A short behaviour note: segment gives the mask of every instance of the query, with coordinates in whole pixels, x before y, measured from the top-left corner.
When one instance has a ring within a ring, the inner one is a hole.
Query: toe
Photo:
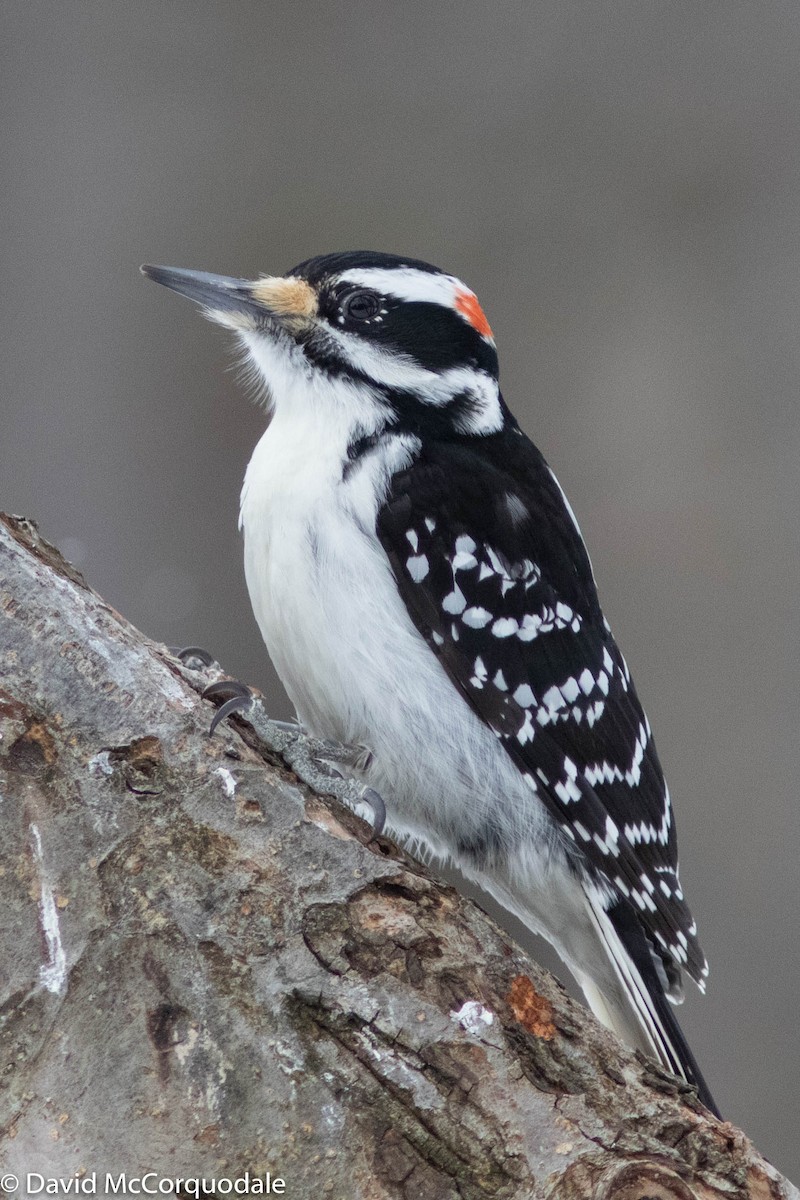
[[[252,702],[252,698],[249,694],[247,695],[236,694],[222,704],[216,713],[211,723],[209,731],[209,736],[213,734],[220,723],[235,712],[244,710],[249,708]]]
[[[362,799],[372,808],[373,814],[373,838],[379,837],[383,831],[385,826],[387,813],[385,803],[381,795],[372,788],[366,787],[362,795]]]

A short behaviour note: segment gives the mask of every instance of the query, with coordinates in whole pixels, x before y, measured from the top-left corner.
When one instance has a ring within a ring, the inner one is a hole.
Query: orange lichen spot
[[[251,290],[253,298],[264,305],[268,309],[280,316],[313,317],[317,312],[317,293],[305,280],[289,277],[263,277],[253,283]]]
[[[536,992],[531,981],[527,976],[519,975],[512,982],[507,999],[515,1018],[530,1033],[545,1040],[552,1040],[556,1035],[557,1031],[552,1019],[553,1015],[553,1006],[547,999]]]
[[[457,289],[455,299],[455,309],[462,314],[478,333],[487,338],[493,339],[492,330],[476,296],[473,292],[465,289]]]

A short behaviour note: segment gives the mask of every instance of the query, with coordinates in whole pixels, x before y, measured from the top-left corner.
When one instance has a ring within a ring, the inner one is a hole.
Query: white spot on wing
[[[564,782],[560,782],[555,785],[555,791],[563,803],[581,800],[581,791],[572,778]]]
[[[462,620],[468,627],[479,629],[484,628],[492,618],[490,613],[486,609],[479,607],[470,607],[463,613]]]
[[[530,641],[537,638],[542,621],[538,614],[525,614],[522,619],[522,623],[517,635],[521,641]]]
[[[516,633],[519,627],[519,622],[514,618],[507,617],[497,619],[492,626],[492,631],[493,635],[499,638],[504,638]]]
[[[473,554],[470,553],[458,552],[452,560],[452,567],[454,571],[465,570],[471,569],[477,565],[477,560]]]
[[[442,602],[442,606],[445,611],[451,614],[457,615],[462,613],[466,606],[466,598],[458,586],[456,585],[451,593],[446,596]]]
[[[425,579],[429,572],[429,562],[427,556],[423,555],[410,556],[406,564],[407,569],[413,581],[420,582]]]
[[[586,667],[577,680],[582,691],[587,695],[592,691],[595,685],[594,677],[589,669]]]
[[[479,656],[475,659],[473,675],[470,680],[471,685],[481,690],[488,676],[488,672],[481,657]]]
[[[533,740],[534,736],[534,730],[531,713],[529,709],[525,711],[525,717],[523,725],[517,734],[517,740],[523,745]]]

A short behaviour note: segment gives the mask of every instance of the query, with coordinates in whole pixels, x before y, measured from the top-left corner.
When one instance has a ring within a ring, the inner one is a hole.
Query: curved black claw
[[[236,694],[222,704],[216,713],[211,723],[209,731],[209,736],[213,735],[218,725],[232,713],[249,708],[252,703],[252,695],[242,695]]]
[[[252,692],[248,686],[237,680],[227,679],[211,682],[200,695],[205,699],[210,699],[220,696],[225,696],[229,697],[220,707],[212,720],[209,731],[209,736],[213,735],[217,727],[223,720],[234,712],[249,708],[253,700]]]
[[[379,793],[370,787],[366,787],[363,792],[361,797],[363,801],[370,805],[373,811],[373,838],[379,837],[383,831],[385,826],[387,816],[385,802]]]
[[[227,694],[231,696],[238,696],[251,698],[252,694],[250,688],[238,680],[230,679],[223,679],[208,684],[201,693],[201,697],[207,699],[215,696]]]
[[[170,652],[188,667],[190,659],[196,659],[205,667],[211,666],[215,661],[212,655],[202,647],[194,646],[188,646],[181,648],[176,648],[170,647]]]

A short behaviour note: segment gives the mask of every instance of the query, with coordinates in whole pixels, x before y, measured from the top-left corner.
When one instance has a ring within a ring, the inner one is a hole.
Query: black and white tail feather
[[[282,277],[245,280],[169,268],[145,268],[149,276],[200,303],[212,319],[234,330],[265,387],[272,419],[248,466],[241,507],[246,573],[253,607],[271,656],[302,721],[315,736],[368,746],[372,756],[361,774],[386,800],[388,827],[431,857],[450,859],[554,945],[573,971],[598,1019],[693,1085],[712,1112],[716,1107],[674,1016],[684,971],[703,989],[707,968],[680,884],[672,807],[651,732],[625,662],[602,613],[586,548],[568,501],[548,464],[519,427],[500,396],[494,336],[473,292],[431,265],[369,251],[312,258]]]
[[[708,1108],[718,1116],[719,1112],[694,1056],[671,1009],[659,960],[655,958],[640,927],[632,920],[629,906],[613,916],[590,900],[589,906],[599,937],[605,948],[650,1054],[676,1075],[697,1086],[700,1097]],[[583,979],[582,985],[592,1010],[598,1018],[627,1042],[632,1042],[629,1014],[611,1005],[589,980]]]

